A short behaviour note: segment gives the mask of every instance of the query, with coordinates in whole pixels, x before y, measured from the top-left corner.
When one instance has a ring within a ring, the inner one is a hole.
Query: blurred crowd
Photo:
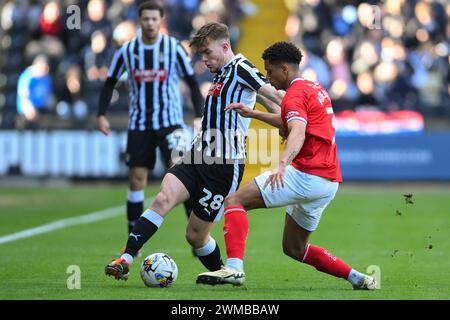
[[[305,0],[284,0],[290,11],[285,30],[289,39],[302,47],[305,56],[301,67],[304,77],[321,83],[329,90],[335,109],[339,110],[350,109],[373,109],[385,111],[406,110],[416,110],[427,116],[446,117],[450,120],[450,71],[449,67],[450,33],[450,2],[446,0],[395,0],[373,1]]]
[[[132,38],[138,31],[137,21],[139,4],[144,0],[16,0],[2,2],[0,8],[0,128],[48,128],[55,127],[55,118],[48,123],[43,123],[43,119],[48,115],[56,116],[59,124],[65,123],[69,126],[81,128],[86,127],[88,117],[96,114],[99,92],[106,77],[111,58],[116,48]],[[242,0],[162,0],[167,9],[161,32],[171,34],[186,44],[192,33],[206,22],[219,21],[226,23],[230,28],[233,46],[239,39],[239,21],[242,16],[252,11],[253,6],[250,1]],[[128,95],[125,81],[121,81],[116,88],[112,101],[111,112],[126,112],[128,108]],[[210,76],[203,66],[193,56],[200,83],[208,81]]]

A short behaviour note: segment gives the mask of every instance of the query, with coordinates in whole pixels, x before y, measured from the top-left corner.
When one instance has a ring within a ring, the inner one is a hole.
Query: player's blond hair
[[[229,40],[230,36],[229,35],[229,29],[225,24],[216,22],[212,22],[207,24],[206,24],[199,29],[195,34],[190,42],[189,46],[197,49],[201,47],[207,39],[215,41],[220,39]]]

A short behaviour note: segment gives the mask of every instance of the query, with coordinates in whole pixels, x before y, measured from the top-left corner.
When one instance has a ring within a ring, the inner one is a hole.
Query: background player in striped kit
[[[147,184],[148,171],[153,169],[156,161],[156,148],[159,147],[166,163],[170,168],[172,149],[184,146],[176,146],[177,142],[184,139],[177,139],[181,133],[180,129],[184,127],[183,112],[183,104],[179,88],[179,78],[182,76],[191,89],[192,102],[195,110],[194,131],[199,129],[201,120],[201,107],[204,101],[199,89],[189,57],[179,41],[172,37],[160,34],[160,25],[164,14],[163,7],[159,2],[149,1],[141,4],[139,8],[139,16],[138,20],[141,28],[141,33],[118,49],[113,58],[106,81],[100,95],[99,108],[97,119],[98,129],[107,136],[110,130],[110,125],[105,115],[111,99],[114,87],[121,75],[128,72],[128,80],[130,104],[126,163],[129,167],[129,187],[127,203],[128,231],[130,233],[135,223],[143,212],[144,190]],[[189,217],[190,211],[189,204],[185,203],[186,212]]]
[[[210,270],[218,270],[223,266],[218,245],[209,233],[223,213],[223,202],[226,196],[236,191],[242,178],[245,158],[245,140],[250,122],[233,111],[225,115],[225,107],[234,102],[242,102],[254,109],[257,94],[263,96],[261,100],[270,112],[279,112],[279,105],[282,98],[275,88],[270,85],[262,74],[241,54],[234,55],[230,45],[229,32],[226,25],[219,23],[208,23],[198,30],[191,43],[201,56],[203,62],[215,76],[207,97],[202,122],[202,130],[195,140],[191,149],[176,165],[169,169],[162,182],[160,191],[148,210],[144,212],[135,225],[129,238],[123,255],[105,267],[105,273],[118,279],[128,279],[129,265],[133,262],[133,258],[146,241],[157,231],[166,216],[177,204],[190,200],[194,214],[190,216],[186,232],[186,238],[205,267]]]

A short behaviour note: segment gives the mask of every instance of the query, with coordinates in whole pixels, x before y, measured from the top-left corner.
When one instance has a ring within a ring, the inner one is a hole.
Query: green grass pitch
[[[205,271],[199,261],[192,257],[190,248],[184,239],[186,220],[182,207],[176,208],[166,219],[160,230],[143,248],[144,256],[154,252],[166,252],[174,258],[179,268],[179,278],[171,288],[147,288],[141,281],[138,270],[142,259],[136,259],[127,282],[117,281],[104,275],[104,266],[111,261],[125,244],[126,238],[125,214],[104,220],[70,227],[0,245],[0,299],[243,299],[248,300],[281,299],[450,299],[450,293],[450,191],[447,185],[441,188],[397,187],[382,188],[348,187],[344,184],[334,200],[325,211],[318,229],[312,236],[311,243],[324,247],[356,269],[365,272],[369,265],[379,266],[381,274],[381,289],[375,292],[353,291],[346,281],[329,276],[284,256],[281,249],[282,229],[284,222],[284,208],[257,210],[249,213],[250,225],[245,261],[247,280],[244,287],[195,285],[197,273]],[[86,214],[124,204],[126,188],[124,184],[111,186],[92,186],[21,188],[0,187],[0,237],[57,220]],[[67,267],[75,264],[81,269],[81,289],[67,289]],[[214,229],[213,235],[220,245],[224,257],[225,251],[222,233],[222,220]],[[147,188],[146,196],[155,196],[158,186]],[[404,195],[412,193],[412,203],[406,203]]]

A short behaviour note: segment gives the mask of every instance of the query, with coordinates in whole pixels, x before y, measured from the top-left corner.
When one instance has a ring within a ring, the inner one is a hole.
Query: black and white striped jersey
[[[156,43],[149,45],[144,44],[140,35],[121,46],[116,52],[114,56],[108,72],[108,76],[117,80],[126,72],[128,77],[129,95],[129,130],[158,130],[176,125],[183,125],[183,104],[179,88],[179,78],[194,75],[194,71],[189,56],[178,40],[170,36],[160,34]]]
[[[238,54],[221,69],[215,76],[205,101],[205,105],[202,123],[202,132],[197,139],[194,146],[197,151],[202,151],[204,156],[215,158],[230,159],[245,159],[246,155],[245,150],[246,138],[251,119],[242,117],[236,111],[224,112],[225,107],[231,103],[240,102],[252,108],[255,106],[257,92],[261,86],[267,83],[266,78],[256,69],[254,65],[241,54]],[[200,136],[203,143],[200,144]]]

